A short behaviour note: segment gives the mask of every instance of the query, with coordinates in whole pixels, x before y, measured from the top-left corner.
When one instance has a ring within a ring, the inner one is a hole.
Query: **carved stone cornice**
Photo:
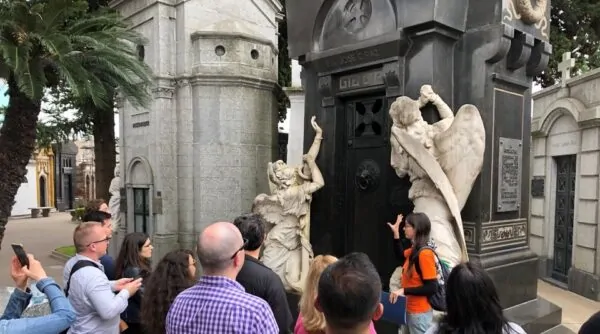
[[[515,31],[513,27],[503,24],[494,29],[493,35],[496,35],[489,40],[494,41],[485,45],[484,48],[486,48],[486,62],[492,64],[499,62],[507,56],[510,50],[511,42],[515,35]]]
[[[272,91],[277,84],[276,81],[265,79],[242,75],[202,75],[198,74],[188,78],[189,82],[192,86],[241,86]]]
[[[528,62],[526,67],[527,75],[532,77],[537,76],[543,72],[547,67],[550,57],[552,53],[552,46],[549,42],[537,40],[531,52],[531,55]]]
[[[152,89],[152,92],[155,98],[172,99],[174,95],[175,89],[174,87],[168,87],[160,86]]]
[[[515,31],[515,37],[511,40],[511,44],[509,52],[507,56],[507,68],[511,70],[516,70],[522,67],[529,61],[532,49],[534,45],[534,36],[526,33]]]
[[[190,86],[190,79],[188,78],[180,78],[175,80],[175,85],[178,89],[179,88]]]

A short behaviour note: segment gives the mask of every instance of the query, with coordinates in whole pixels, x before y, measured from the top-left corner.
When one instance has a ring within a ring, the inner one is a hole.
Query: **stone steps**
[[[571,330],[563,325],[559,325],[557,326],[552,328],[542,333],[543,334],[577,334]]]
[[[545,333],[561,324],[562,316],[562,309],[556,305],[540,297],[536,298],[536,299],[505,309],[505,314],[509,320],[518,324],[529,334],[538,334]]]

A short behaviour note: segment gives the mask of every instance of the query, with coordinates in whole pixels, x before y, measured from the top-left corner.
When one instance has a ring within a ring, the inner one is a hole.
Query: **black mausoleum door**
[[[575,192],[576,168],[576,155],[563,156],[555,157],[557,168],[556,199],[555,208],[554,245],[554,255],[552,271],[552,278],[566,283],[568,278],[568,272],[571,266],[573,239],[574,204]]]
[[[382,96],[367,96],[345,100],[347,150],[346,187],[347,204],[345,210],[348,216],[346,253],[356,251],[366,253],[375,265],[381,277],[384,290],[388,290],[390,276],[398,264],[394,256],[392,246],[392,235],[386,222],[393,222],[399,212],[406,214],[412,211],[413,205],[408,200],[409,180],[398,178],[390,164],[389,130],[391,125],[386,98]]]

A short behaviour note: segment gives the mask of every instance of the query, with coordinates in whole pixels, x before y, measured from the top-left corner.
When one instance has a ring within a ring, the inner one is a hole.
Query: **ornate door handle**
[[[358,167],[355,176],[355,182],[359,190],[365,192],[372,191],[378,187],[380,178],[380,170],[378,164],[374,161],[369,159],[361,162]]]

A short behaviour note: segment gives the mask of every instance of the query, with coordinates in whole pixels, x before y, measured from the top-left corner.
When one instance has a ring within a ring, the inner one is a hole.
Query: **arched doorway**
[[[39,181],[39,195],[40,201],[39,206],[42,207],[46,207],[47,205],[47,194],[46,179],[44,176],[40,176]]]

